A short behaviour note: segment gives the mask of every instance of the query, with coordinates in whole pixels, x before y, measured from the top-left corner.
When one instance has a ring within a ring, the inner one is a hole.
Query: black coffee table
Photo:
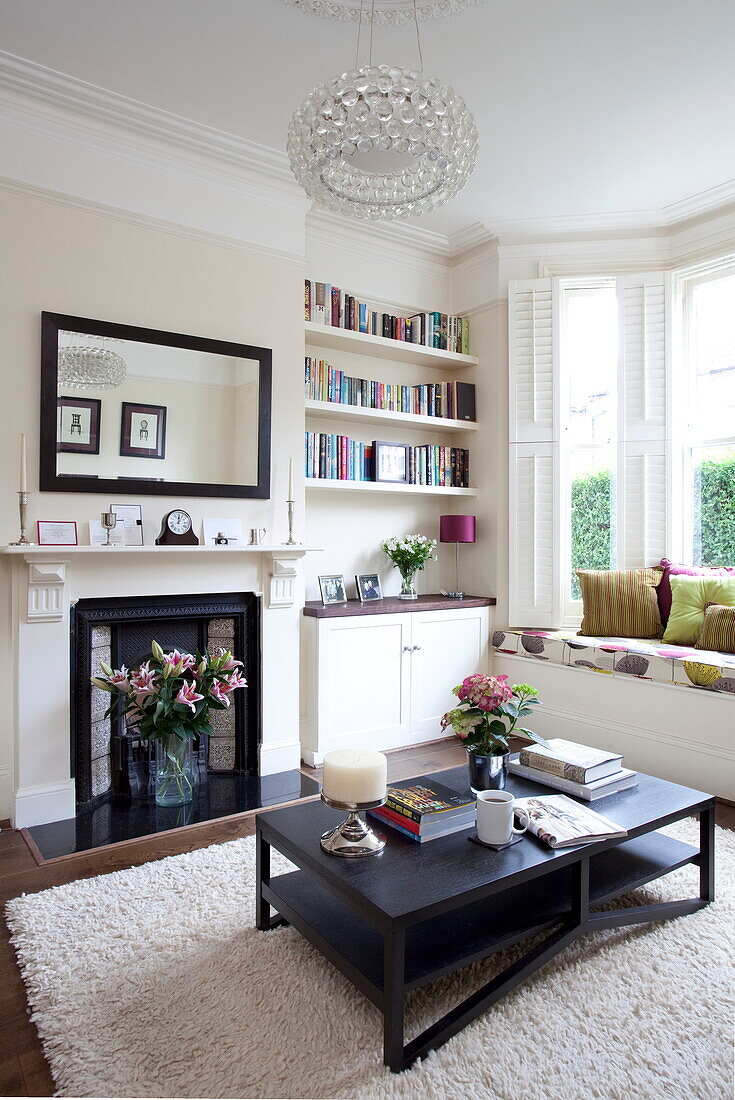
[[[341,815],[317,801],[262,813],[257,818],[257,927],[265,931],[288,921],[381,1010],[384,1018],[384,1062],[397,1073],[447,1040],[586,932],[679,917],[701,909],[714,899],[714,797],[643,774],[637,788],[604,798],[592,806],[629,830],[627,839],[605,841],[574,850],[551,851],[531,836],[501,853],[467,842],[469,831],[419,845],[385,827],[388,842],[382,854],[349,861],[325,854],[319,844],[321,834],[338,823]],[[548,937],[404,1046],[403,1006],[406,992],[547,929]],[[699,898],[599,912],[593,908],[691,862],[700,868]],[[661,827],[694,814],[700,815],[699,849],[655,831]],[[270,878],[270,847],[277,849],[297,866],[299,870]],[[435,778],[458,791],[468,791],[466,767],[439,772]],[[555,791],[513,776],[507,788],[520,797]]]

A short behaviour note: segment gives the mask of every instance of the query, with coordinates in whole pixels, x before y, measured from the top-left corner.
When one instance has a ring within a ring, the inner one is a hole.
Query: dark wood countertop
[[[438,594],[422,595],[416,600],[403,600],[396,597],[386,597],[380,600],[361,602],[356,599],[350,599],[346,603],[323,605],[321,601],[307,601],[302,611],[305,616],[320,618],[352,617],[411,612],[469,608],[492,606],[496,604],[496,597],[466,596],[462,599],[455,599]]]

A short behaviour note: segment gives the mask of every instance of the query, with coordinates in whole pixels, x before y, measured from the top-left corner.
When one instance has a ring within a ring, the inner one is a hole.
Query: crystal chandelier
[[[59,349],[58,360],[58,386],[79,389],[112,389],[118,387],[125,380],[127,369],[125,362],[122,357],[105,347],[73,345]]]
[[[310,198],[338,213],[366,219],[387,219],[423,214],[446,202],[464,187],[477,162],[478,136],[475,122],[464,102],[451,86],[405,67],[372,64],[372,21],[369,65],[355,68],[313,89],[293,115],[288,132],[287,149],[293,173]]]

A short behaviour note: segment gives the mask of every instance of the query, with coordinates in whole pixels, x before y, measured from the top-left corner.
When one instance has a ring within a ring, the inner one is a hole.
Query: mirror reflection
[[[58,358],[56,476],[251,486],[258,484],[260,362],[211,352],[60,330],[58,334]]]

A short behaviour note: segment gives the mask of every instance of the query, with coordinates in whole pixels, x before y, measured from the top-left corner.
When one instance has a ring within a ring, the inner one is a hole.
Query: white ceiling
[[[425,71],[453,83],[475,115],[481,137],[477,171],[465,191],[439,211],[416,222],[419,226],[451,234],[479,221],[492,230],[509,221],[654,211],[735,179],[735,2],[728,0],[487,0],[457,16],[421,24]],[[4,50],[143,102],[282,151],[290,114],[312,85],[354,64],[357,23],[322,19],[276,0],[0,0],[0,42]],[[417,65],[414,27],[375,28],[373,60]]]

